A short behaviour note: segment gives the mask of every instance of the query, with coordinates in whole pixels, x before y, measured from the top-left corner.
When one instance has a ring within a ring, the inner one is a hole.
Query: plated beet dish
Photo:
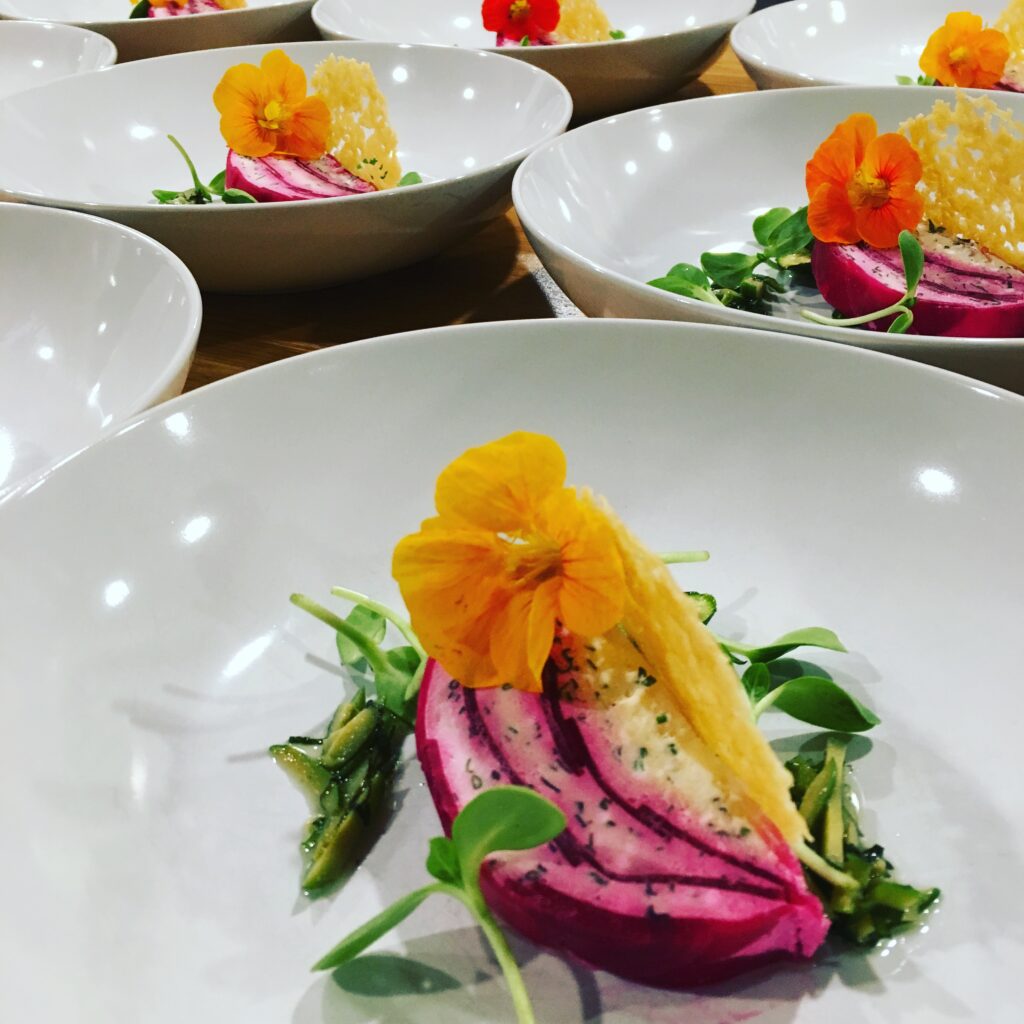
[[[130,19],[153,18],[157,19],[192,15],[213,14],[228,10],[236,10],[247,6],[246,0],[141,0],[133,4]]]
[[[310,92],[305,71],[280,49],[264,55],[260,65],[240,64],[228,69],[213,93],[213,102],[220,115],[220,129],[227,146],[226,167],[204,184],[181,142],[172,135],[168,138],[185,159],[193,185],[181,191],[157,189],[152,192],[158,203],[170,205],[200,205],[219,201],[230,204],[264,203],[345,197],[419,183],[422,179],[415,171],[403,176],[397,153],[398,139],[389,121],[387,104],[369,64],[331,54],[315,68]]]
[[[930,35],[919,62],[921,73],[916,79],[910,76],[898,76],[897,82],[904,85],[933,85],[1024,92],[1024,0],[1011,0],[993,26],[986,26],[982,16],[968,11],[950,12],[943,24]]]
[[[945,337],[1014,338],[1024,336],[1024,212],[1014,182],[1024,159],[1024,124],[987,97],[958,93],[952,103],[940,99],[929,112],[906,120],[896,132],[880,134],[870,113],[853,113],[822,142],[805,167],[807,205],[795,211],[782,207],[770,209],[753,221],[753,252],[707,252],[698,265],[680,263],[650,285],[693,299],[771,315],[799,316],[822,325]],[[832,308],[831,314],[811,308],[822,299]]]
[[[614,28],[596,0],[484,0],[481,11],[485,30],[496,33],[496,43],[499,47],[564,45],[570,43],[585,43],[606,42],[625,38],[625,33]]]
[[[301,886],[311,895],[329,894],[376,842],[386,844],[391,791],[403,742],[411,733],[443,831],[425,851],[425,883],[343,940],[315,966],[332,970],[361,953],[435,894],[457,898],[475,916],[503,967],[521,1024],[536,1020],[501,924],[569,958],[643,984],[682,990],[771,965],[813,959],[828,935],[866,947],[918,923],[939,893],[898,882],[882,847],[862,834],[847,754],[851,735],[878,726],[879,717],[820,670],[786,655],[806,649],[845,650],[835,633],[822,627],[801,628],[762,646],[723,638],[708,628],[718,605],[711,595],[681,589],[668,566],[692,566],[710,557],[701,551],[655,554],[633,535],[604,500],[566,485],[566,456],[549,436],[520,432],[466,452],[442,471],[436,486],[436,514],[396,546],[391,564],[410,618],[343,587],[333,593],[355,606],[345,618],[301,594],[291,600],[336,630],[339,657],[361,686],[324,727],[271,748],[271,754],[306,794],[313,812],[302,845],[306,864]],[[807,752],[783,763],[759,730],[758,720],[772,710],[825,730]],[[384,647],[389,630],[402,636],[398,647]]]

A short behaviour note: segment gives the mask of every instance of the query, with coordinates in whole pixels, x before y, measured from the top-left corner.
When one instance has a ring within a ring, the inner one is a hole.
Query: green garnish
[[[403,175],[399,181],[398,187],[404,187],[422,183],[423,179],[421,175],[414,170]]]
[[[410,893],[347,936],[313,967],[314,971],[333,970],[352,960],[407,918],[432,894],[444,894],[459,900],[470,912],[484,933],[503,971],[520,1024],[536,1024],[536,1017],[518,966],[504,934],[488,907],[480,889],[479,875],[486,859],[497,852],[529,850],[551,842],[566,828],[566,818],[559,808],[528,787],[500,786],[482,792],[464,807],[452,823],[451,838],[437,837],[431,840],[426,869],[437,881]]]
[[[905,229],[899,236],[899,245],[906,283],[905,293],[898,301],[876,312],[853,318],[825,317],[807,310],[802,310],[801,315],[806,319],[823,325],[855,327],[892,316],[896,317],[888,329],[888,333],[898,334],[905,333],[914,321],[913,308],[916,302],[916,294],[924,269],[924,251],[916,236]]]
[[[720,253],[707,252],[702,255],[700,267],[684,263],[676,264],[666,276],[647,282],[652,286],[697,300],[749,311],[765,312],[772,295],[787,289],[796,268],[810,264],[810,250],[813,240],[807,221],[807,207],[794,211],[784,207],[770,210],[756,218],[753,225],[754,237],[761,247],[758,252],[751,254],[738,252]],[[770,271],[769,275],[754,273],[763,266]]]
[[[610,30],[610,38],[614,40],[621,40],[626,38],[626,33],[622,30],[616,29]]]
[[[792,795],[814,838],[809,856],[802,858],[812,873],[809,882],[821,898],[835,933],[860,946],[872,946],[919,922],[923,914],[940,896],[938,888],[919,889],[894,881],[894,866],[885,858],[882,846],[863,846],[856,813],[846,780],[846,753],[848,738],[830,734],[821,760],[801,755],[789,760],[786,765],[794,780]],[[833,881],[828,880],[828,866],[834,870]],[[827,866],[819,870],[821,861]]]
[[[934,77],[922,74],[915,78],[905,75],[896,75],[896,81],[898,85],[907,86],[935,86],[939,84]]]
[[[128,19],[148,18],[151,7],[149,0],[141,0],[133,7]]]
[[[202,205],[213,203],[215,195],[227,204],[245,204],[258,202],[248,193],[239,189],[224,189],[226,172],[222,171],[214,177],[208,185],[204,185],[200,180],[193,162],[182,145],[174,136],[168,135],[168,138],[184,159],[193,181],[193,187],[184,191],[152,190],[152,195],[163,205]]]

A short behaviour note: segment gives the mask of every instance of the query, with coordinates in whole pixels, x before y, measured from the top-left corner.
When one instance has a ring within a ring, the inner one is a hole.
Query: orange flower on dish
[[[319,96],[307,96],[307,80],[304,70],[279,49],[265,54],[259,67],[251,64],[240,64],[228,69],[213,93],[214,102],[221,115],[220,129],[229,147],[238,155],[258,158],[273,155],[288,155],[308,160],[318,158],[326,152],[331,116],[326,104]]]
[[[882,249],[896,246],[901,230],[916,230],[924,211],[924,200],[916,188],[922,176],[922,165],[918,153],[903,136],[893,133],[878,135],[876,122],[869,114],[858,113],[848,118],[819,146],[806,168],[806,184],[809,201],[808,224],[815,238],[826,243],[854,244],[863,241],[872,247]]]
[[[562,449],[547,436],[519,432],[462,454],[438,478],[435,500],[438,516],[424,522],[419,532],[403,539],[396,548],[392,566],[416,632],[430,655],[465,686],[484,687],[509,683],[520,689],[540,691],[542,670],[549,655],[558,622],[577,635],[595,637],[621,621],[627,596],[621,556],[607,518],[593,497],[565,486],[566,464]]]
[[[941,85],[985,89],[994,88],[1003,77],[1010,53],[1009,41],[1003,33],[995,29],[983,27],[982,16],[967,12],[949,13],[944,25],[931,35],[920,60],[920,66],[924,73],[933,78]]]
[[[163,7],[172,6],[183,7],[188,4],[189,0],[149,0],[150,4],[150,7]],[[137,2],[137,0],[133,0],[133,4]]]

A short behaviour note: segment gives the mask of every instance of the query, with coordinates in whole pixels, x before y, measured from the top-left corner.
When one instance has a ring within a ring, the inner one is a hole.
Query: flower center
[[[887,204],[890,198],[890,184],[885,179],[871,176],[859,168],[848,187],[848,194],[851,204],[855,207],[862,207],[866,206],[877,209]]]
[[[529,585],[537,585],[560,574],[562,569],[561,548],[556,542],[546,536],[535,534],[510,545],[508,549],[507,564],[510,578],[516,582]]]
[[[951,65],[955,66],[963,63],[970,59],[971,55],[970,49],[965,44],[952,49],[949,53],[949,61]]]
[[[509,16],[515,20],[523,20],[530,15],[530,4],[529,0],[513,0],[509,8]]]
[[[258,124],[265,130],[274,131],[280,131],[284,122],[290,120],[291,112],[286,105],[277,100],[272,100],[265,105],[263,117],[257,119]]]

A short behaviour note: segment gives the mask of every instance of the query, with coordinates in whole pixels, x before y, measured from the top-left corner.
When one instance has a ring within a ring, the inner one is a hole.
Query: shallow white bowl
[[[183,16],[171,19],[130,19],[131,7],[129,0],[0,0],[0,19],[42,20],[86,27],[107,37],[116,44],[122,62],[180,52],[271,42],[291,41],[312,38],[315,33],[310,16],[313,0],[249,0],[246,8],[220,12],[213,15]]]
[[[61,78],[110,67],[117,61],[117,49],[110,40],[94,32],[72,26],[39,22],[0,21],[0,98]]]
[[[197,285],[179,259],[160,245],[134,231],[94,217],[21,205],[0,204],[0,411],[0,493],[113,430],[132,415],[181,393],[196,344],[201,320],[201,303]]]
[[[496,48],[494,34],[483,30],[480,0],[390,0],[386,3],[368,3],[363,0],[318,0],[312,17],[324,38],[381,40],[394,42],[433,43],[489,50],[526,61],[555,75],[571,90],[576,118],[589,118],[638,107],[667,97],[700,74],[718,54],[730,29],[753,8],[753,0],[602,0],[602,5],[614,27],[626,33],[627,39],[595,44],[574,44],[545,47]]]
[[[184,54],[116,68],[72,83],[57,83],[0,103],[0,197],[88,211],[128,224],[163,242],[184,259],[204,289],[245,291],[314,288],[372,274],[422,259],[502,214],[509,207],[511,175],[528,152],[563,131],[571,115],[571,100],[562,85],[539,69],[478,52],[377,43],[312,42],[289,45],[286,51],[309,72],[331,52],[370,62],[388,101],[404,168],[422,173],[422,185],[345,198],[254,205],[158,206],[149,194],[153,188],[185,188],[190,184],[184,163],[165,137],[169,132],[182,140],[206,181],[224,167],[226,151],[211,93],[227,68],[241,61],[258,63],[269,46]]]
[[[926,110],[939,98],[952,98],[950,90],[893,88],[787,90],[692,100],[628,114],[577,129],[534,154],[522,167],[512,188],[516,207],[529,239],[552,276],[584,312],[592,316],[659,318],[719,323],[802,334],[891,353],[950,368],[1016,390],[1024,390],[1024,339],[966,339],[892,335],[812,324],[791,307],[782,317],[724,308],[672,294],[645,284],[681,262],[698,264],[703,251],[753,250],[752,221],[757,214],[776,206],[796,208],[805,204],[805,163],[838,122],[857,110],[875,114],[882,132],[894,130],[903,119]],[[991,94],[1023,117],[1024,95]],[[830,308],[814,293],[822,313]]]
[[[748,72],[760,88],[847,84],[858,85],[893,85],[901,74],[915,79],[921,73],[918,62],[929,36],[943,24],[948,13],[966,9],[983,16],[987,24],[994,22],[1005,7],[1007,0],[972,0],[968,3],[942,2],[931,0],[801,0],[757,11],[734,28],[731,39],[734,50]]]
[[[421,994],[422,966],[378,958],[367,963],[361,991],[309,973],[309,964],[373,911],[424,882],[426,841],[440,829],[417,766],[407,767],[396,819],[344,891],[311,906],[297,895],[303,799],[264,753],[269,744],[323,721],[342,697],[332,634],[287,602],[294,589],[320,597],[339,582],[396,602],[389,560],[394,543],[432,512],[435,476],[456,453],[517,428],[549,432],[566,448],[572,482],[593,485],[653,548],[710,547],[713,561],[680,573],[686,585],[718,594],[721,633],[764,639],[812,622],[835,627],[854,653],[820,658],[883,718],[856,770],[871,826],[908,880],[945,890],[927,929],[867,954],[827,956],[804,970],[779,968],[692,997],[641,989],[517,946],[543,1024],[665,1024],[735,1021],[1011,1024],[1019,1019],[1013,965],[1024,959],[1024,932],[1013,890],[1023,871],[1024,819],[1016,777],[1023,700],[1013,643],[1020,620],[1020,509],[1024,504],[1024,401],[911,363],[778,335],[689,325],[583,321],[465,326],[346,346],[252,372],[183,397],[67,463],[35,489],[0,502],[0,733],[9,765],[0,788],[0,1020],[9,1021],[296,1024],[509,1024],[514,1019],[505,988],[462,908],[435,897],[382,943],[454,978],[456,987]],[[805,734],[804,726],[778,718],[776,733]]]

